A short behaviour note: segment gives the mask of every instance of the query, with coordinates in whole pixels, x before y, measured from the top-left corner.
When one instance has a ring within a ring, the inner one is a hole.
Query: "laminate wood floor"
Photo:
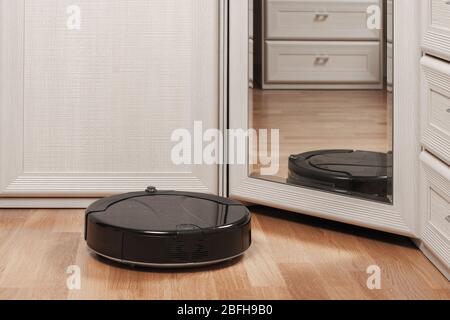
[[[304,216],[261,207],[253,207],[253,245],[245,256],[237,260],[213,267],[194,270],[147,270],[127,268],[100,259],[88,253],[83,237],[84,210],[0,210],[0,299],[7,299],[450,299],[450,284],[408,239],[378,232]],[[81,291],[69,291],[66,286],[67,275],[66,270],[69,265],[79,265],[81,272]],[[367,277],[366,270],[369,265],[378,265],[382,271],[381,290],[369,290],[366,285]]]

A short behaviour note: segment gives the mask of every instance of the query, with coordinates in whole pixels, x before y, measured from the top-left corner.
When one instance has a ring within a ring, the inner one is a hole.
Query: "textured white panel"
[[[164,172],[190,171],[185,167],[174,166],[170,160],[170,137],[173,130],[192,126],[193,121],[203,115],[194,113],[195,91],[205,92],[193,80],[201,71],[195,70],[194,57],[197,53],[194,46],[194,37],[204,36],[209,40],[214,30],[205,30],[201,36],[194,29],[195,9],[197,0],[95,0],[70,1],[54,0],[28,0],[25,7],[25,134],[24,169],[25,173],[44,172]],[[68,30],[66,26],[66,8],[74,3],[81,8],[81,30]],[[217,94],[206,93],[209,112],[217,115]],[[214,64],[207,79],[211,82],[218,81]],[[216,43],[209,42],[209,52],[217,55]],[[208,118],[209,126],[216,127],[217,123]]]
[[[201,0],[0,0],[0,196],[61,197],[89,197],[140,189],[150,184],[166,189],[189,190],[218,193],[218,165],[175,166],[171,160],[171,150],[174,144],[169,140],[174,129],[183,128],[191,129],[195,120],[202,120],[204,128],[217,128],[219,124],[220,38],[220,20],[219,1]],[[70,30],[67,26],[68,7],[76,5],[81,9],[81,29]]]

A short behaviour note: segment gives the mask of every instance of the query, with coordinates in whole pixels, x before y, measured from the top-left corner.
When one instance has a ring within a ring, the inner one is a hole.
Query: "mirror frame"
[[[393,184],[394,204],[379,203],[356,198],[253,178],[248,177],[248,165],[229,165],[229,193],[230,197],[244,201],[352,224],[413,237],[418,236],[419,180],[419,157],[421,149],[419,135],[419,91],[420,75],[419,62],[421,57],[420,42],[420,0],[394,0],[394,56],[393,133],[394,171]],[[229,58],[228,91],[229,115],[228,120],[230,129],[248,129],[248,98],[248,1],[236,0],[228,0],[229,10],[228,28],[229,32]]]

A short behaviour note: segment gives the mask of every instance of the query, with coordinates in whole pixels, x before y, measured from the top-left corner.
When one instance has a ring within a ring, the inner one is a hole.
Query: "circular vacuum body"
[[[381,153],[365,151],[343,150],[319,150],[291,156],[289,160],[289,166],[288,183],[330,191],[377,200],[379,201],[390,202],[388,196],[392,194],[391,186],[392,178],[392,153]]]
[[[85,238],[90,249],[99,255],[122,263],[140,266],[157,267],[189,267],[216,263],[235,258],[243,254],[251,246],[251,215],[247,208],[236,201],[212,195],[197,193],[169,191],[158,191],[150,186],[145,192],[137,192],[118,195],[102,199],[94,203],[86,209],[85,224]]]

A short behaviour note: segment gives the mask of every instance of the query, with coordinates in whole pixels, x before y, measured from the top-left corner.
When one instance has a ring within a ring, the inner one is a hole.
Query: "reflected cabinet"
[[[388,203],[393,202],[393,151],[392,147],[393,99],[393,2],[384,0],[336,1],[318,1],[250,0],[249,39],[250,64],[249,69],[249,127],[259,130],[279,130],[279,140],[270,142],[279,144],[279,172],[269,176],[260,173],[261,163],[252,164],[250,176],[272,181]]]

